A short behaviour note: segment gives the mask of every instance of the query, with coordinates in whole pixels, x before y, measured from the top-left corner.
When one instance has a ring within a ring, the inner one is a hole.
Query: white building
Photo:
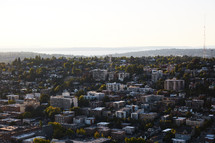
[[[127,86],[123,84],[114,82],[115,83],[107,83],[106,85],[106,89],[109,91],[117,92],[120,91],[124,91]]]
[[[102,100],[105,96],[105,94],[101,92],[91,91],[90,91],[86,93],[88,94],[83,96],[85,97],[83,98],[90,100],[97,99],[98,100]]]

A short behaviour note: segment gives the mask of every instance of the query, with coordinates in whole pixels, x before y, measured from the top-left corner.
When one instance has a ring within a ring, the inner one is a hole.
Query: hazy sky
[[[203,37],[204,15],[206,15],[206,45],[215,45],[215,0],[0,0],[0,51],[13,49],[20,50],[26,50],[38,48],[63,47],[125,47],[134,46],[203,46]]]

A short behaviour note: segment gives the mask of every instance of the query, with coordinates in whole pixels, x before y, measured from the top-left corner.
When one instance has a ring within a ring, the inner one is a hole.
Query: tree
[[[146,143],[146,141],[142,138],[138,138],[132,137],[130,138],[125,138],[125,143]]]
[[[75,132],[71,129],[69,129],[66,131],[66,135],[70,137],[71,138],[75,136]]]
[[[40,102],[42,103],[46,103],[50,100],[50,96],[46,94],[42,94],[40,97]]]
[[[94,134],[94,138],[96,139],[100,137],[100,134],[96,131]]]
[[[65,130],[60,123],[56,122],[49,122],[48,124],[53,126],[54,131],[53,134],[53,138],[55,138],[59,139],[63,137],[64,137],[65,133]]]
[[[51,143],[49,142],[51,141],[47,140],[40,138],[36,138],[32,141],[35,143]]]
[[[106,85],[104,84],[102,84],[99,89],[99,90],[103,91],[101,90],[106,90]]]
[[[54,117],[55,115],[60,113],[61,111],[62,110],[58,107],[56,107],[50,106],[46,108],[45,111],[46,115],[51,119],[54,120]]]
[[[8,104],[15,104],[16,103],[15,100],[8,100]]]
[[[32,118],[32,113],[30,112],[24,112],[22,115],[22,116],[24,119],[27,118]]]
[[[89,106],[89,101],[85,99],[83,95],[81,95],[78,99],[78,105],[81,107],[85,107]]]
[[[42,121],[40,119],[39,124],[39,126],[42,127],[43,125]]]

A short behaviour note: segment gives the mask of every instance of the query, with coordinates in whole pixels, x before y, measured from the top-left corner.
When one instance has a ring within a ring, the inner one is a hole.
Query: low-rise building
[[[172,90],[176,91],[183,90],[185,85],[185,81],[183,80],[178,80],[175,78],[171,79],[169,79],[165,80],[164,85],[164,89],[168,90]]]
[[[72,106],[77,107],[78,107],[78,101],[77,97],[73,97],[67,98],[63,96],[51,96],[50,101],[50,105],[54,107],[57,107],[66,109],[70,109]]]
[[[196,126],[200,127],[204,125],[204,122],[205,120],[201,118],[192,117],[188,119],[186,119],[186,125],[192,126]]]

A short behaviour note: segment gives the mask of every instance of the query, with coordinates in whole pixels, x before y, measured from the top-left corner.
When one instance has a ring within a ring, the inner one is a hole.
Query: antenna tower
[[[206,31],[205,33],[206,29],[205,22],[205,16],[204,18],[204,37],[203,41],[204,39],[203,48],[203,58],[206,58]]]

